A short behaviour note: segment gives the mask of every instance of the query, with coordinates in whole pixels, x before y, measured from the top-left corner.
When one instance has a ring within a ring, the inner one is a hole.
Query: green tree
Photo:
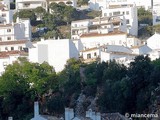
[[[39,17],[41,21],[44,16],[46,12],[44,8],[40,7],[36,7],[38,8],[34,9],[35,15],[36,15],[38,19]]]
[[[126,66],[122,65],[124,64],[119,64],[115,62],[117,61],[111,61],[108,63],[108,67],[104,70],[103,76],[103,80],[106,80],[104,81],[109,80],[120,80],[124,77],[126,76],[127,71]]]
[[[139,8],[138,11],[138,23],[141,24],[145,24],[152,25],[152,13],[148,10],[143,9],[145,8]]]
[[[13,17],[14,21],[16,21],[17,17],[22,18],[27,18],[31,20],[31,24],[34,25],[35,25],[36,17],[35,13],[33,12],[35,11],[29,10],[20,10],[20,11],[15,13]]]
[[[46,63],[41,64],[33,63],[29,63],[28,61],[22,60],[18,62],[16,62],[12,65],[7,66],[5,73],[1,76],[0,81],[0,95],[2,99],[2,114],[4,118],[8,116],[12,116],[16,119],[19,120],[27,115],[33,111],[32,108],[33,104],[31,104],[36,98],[40,98],[51,89],[53,90],[57,88],[57,80],[55,72],[54,73],[53,68]]]

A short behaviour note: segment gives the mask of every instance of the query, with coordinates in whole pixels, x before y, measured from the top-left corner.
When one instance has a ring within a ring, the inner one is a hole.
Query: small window
[[[126,24],[129,24],[130,22],[128,18],[126,21]]]
[[[2,38],[0,36],[0,41],[2,41]]]
[[[107,13],[104,13],[104,16],[107,16]]]
[[[30,3],[25,3],[24,2],[23,7],[29,7],[30,5]]]
[[[11,37],[7,37],[7,40],[11,40]]]
[[[97,53],[95,51],[94,56],[97,56]]]
[[[7,29],[7,32],[11,32],[11,29]]]
[[[14,50],[14,47],[11,47],[11,50]]]
[[[2,17],[6,17],[6,14],[4,13],[2,13]]]
[[[8,50],[8,47],[5,47],[5,50]]]
[[[90,59],[91,58],[91,54],[87,54],[87,59]]]
[[[129,15],[129,11],[126,11],[126,15]]]
[[[125,15],[125,12],[122,12],[123,15]]]
[[[123,41],[119,40],[119,44],[122,44],[122,42]]]
[[[111,44],[114,45],[115,45],[115,41],[111,41]]]
[[[22,50],[22,46],[19,46],[18,48],[21,52]]]
[[[109,16],[112,16],[112,13],[109,13]]]
[[[118,12],[113,12],[113,15],[119,15],[120,14],[119,10]]]

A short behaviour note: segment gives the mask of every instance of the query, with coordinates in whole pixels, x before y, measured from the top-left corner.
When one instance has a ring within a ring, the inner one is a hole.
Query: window
[[[7,40],[11,40],[11,37],[7,37]]]
[[[97,53],[95,51],[94,56],[97,56]]]
[[[129,15],[129,11],[126,11],[126,15]]]
[[[109,16],[112,16],[112,13],[109,13]]]
[[[11,32],[11,29],[7,29],[7,32]]]
[[[107,13],[104,13],[104,16],[107,16]]]
[[[11,47],[11,50],[14,50],[14,47]]]
[[[90,59],[91,58],[91,54],[87,54],[87,59]]]
[[[123,15],[125,15],[125,12],[122,12]]]
[[[8,47],[5,47],[5,50],[8,50]]]
[[[113,15],[119,15],[120,14],[119,10],[118,12],[113,12]]]
[[[22,46],[19,46],[18,48],[21,52],[22,50]]]
[[[114,45],[115,45],[115,41],[111,41],[111,44]]]
[[[2,38],[0,36],[0,41],[2,41]]]
[[[156,22],[159,22],[160,20],[160,16],[157,16],[156,18]]]
[[[130,22],[128,18],[126,21],[126,24],[129,24]]]
[[[23,7],[29,7],[30,5],[30,3],[25,3],[24,2]]]
[[[4,13],[2,13],[2,17],[6,17],[6,14]]]
[[[119,40],[119,44],[122,44],[122,42],[123,41]]]

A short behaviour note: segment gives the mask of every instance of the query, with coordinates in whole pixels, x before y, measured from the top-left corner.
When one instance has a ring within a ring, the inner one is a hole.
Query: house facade
[[[59,72],[64,69],[66,63],[68,59],[73,58],[79,59],[78,58],[78,51],[74,44],[71,40],[67,39],[53,40],[42,40],[33,45],[36,47],[29,49],[29,61],[32,62],[36,62],[41,63],[46,62],[50,63],[48,64],[54,67],[56,72]]]
[[[10,10],[10,1],[9,3],[7,2],[2,1],[4,2],[0,2],[0,24],[7,23],[8,24],[12,22],[13,20],[13,10]]]
[[[151,49],[156,50],[160,49],[160,34],[156,32],[156,33],[146,40],[147,42],[147,47],[148,45]]]
[[[48,7],[47,5],[47,1],[45,0],[16,0],[16,4],[15,2],[16,6],[16,10],[18,11],[19,10],[28,9],[29,10],[34,9],[38,7],[42,7],[43,8],[47,11]]]
[[[119,15],[118,16],[102,17],[98,17],[94,19],[90,19],[74,21],[71,24],[71,38],[74,39],[79,39],[81,35],[85,34],[96,33],[102,34],[107,33],[114,31],[118,31],[117,30],[124,32],[127,32],[126,22],[123,16]]]
[[[24,57],[28,58],[28,54],[26,52],[22,51],[9,51],[5,52],[0,52],[0,76],[4,73],[7,66],[14,63],[14,62],[18,60],[19,57]]]
[[[145,0],[145,3],[144,0],[89,0],[89,8],[93,10],[99,10],[104,9],[109,5],[121,5],[130,4],[134,4],[138,7],[144,7],[146,10],[151,9],[152,5],[152,0]]]
[[[124,6],[122,5],[110,5],[106,8],[102,9],[102,17],[106,17],[104,16],[108,17],[113,16],[123,15],[124,19],[125,17],[125,22],[127,27],[126,30],[127,28],[127,33],[131,35],[137,36],[138,34],[138,22],[137,11],[137,7],[133,4],[128,4]]]
[[[9,24],[0,24],[0,41],[7,41],[22,40],[31,40],[31,29],[30,20],[26,20],[26,19],[24,20],[20,19],[22,20],[18,20],[17,23],[13,23],[13,22]]]

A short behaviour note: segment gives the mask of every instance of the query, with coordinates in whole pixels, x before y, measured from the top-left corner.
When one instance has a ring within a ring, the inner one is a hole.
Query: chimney
[[[65,108],[65,120],[70,120],[74,118],[74,114],[73,109]]]
[[[18,17],[17,15],[16,22],[17,23],[21,22],[20,21],[19,15]]]
[[[101,116],[100,112],[97,112],[96,115],[96,120],[101,120]]]
[[[8,120],[13,120],[13,117],[8,117]]]
[[[34,117],[40,116],[39,115],[39,103],[38,102],[34,102]]]
[[[41,38],[41,42],[44,41],[45,41],[44,38]]]

